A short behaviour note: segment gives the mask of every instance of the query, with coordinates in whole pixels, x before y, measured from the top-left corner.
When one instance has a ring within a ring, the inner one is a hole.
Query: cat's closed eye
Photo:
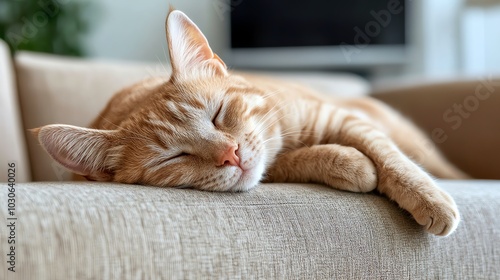
[[[215,113],[211,120],[212,124],[217,128],[218,127],[217,123],[218,124],[220,120],[218,120],[219,116],[223,106],[222,102],[219,107]]]
[[[180,152],[178,153],[173,155],[169,157],[164,159],[163,162],[167,162],[172,160],[177,159],[188,156],[191,154],[184,152]]]
[[[173,157],[174,158],[178,158],[183,157],[191,155],[190,154],[186,152],[181,152],[181,153]]]

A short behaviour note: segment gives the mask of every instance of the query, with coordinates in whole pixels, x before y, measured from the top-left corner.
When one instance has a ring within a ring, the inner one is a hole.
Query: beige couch
[[[4,170],[0,173],[0,181],[8,181],[7,163],[16,163],[15,213],[11,217],[7,211],[8,187],[0,187],[0,221],[16,223],[13,231],[2,225],[0,240],[0,279],[197,279],[201,278],[230,279],[464,279],[500,279],[500,181],[439,181],[440,185],[454,197],[464,219],[452,237],[438,238],[425,233],[408,214],[386,199],[376,194],[359,194],[337,191],[320,185],[306,184],[264,184],[247,193],[230,194],[92,182],[66,182],[70,174],[49,159],[25,129],[52,123],[64,123],[85,126],[101,110],[112,93],[123,86],[151,75],[167,75],[163,68],[158,66],[77,60],[20,52],[13,61],[0,41],[0,108],[2,139],[0,158]],[[494,93],[462,125],[462,129],[479,134],[466,136],[477,140],[461,140],[453,133],[447,130],[448,139],[439,145],[462,167],[487,148],[489,154],[499,155],[499,93]],[[378,95],[381,99],[407,110],[427,131],[432,132],[436,125],[448,130],[450,124],[439,122],[443,110],[471,94],[470,88],[462,86],[455,93],[442,88],[434,94],[440,98],[439,104],[412,89],[386,91]],[[369,89],[366,81],[351,75],[282,75],[283,78],[298,80],[332,94],[366,95]],[[472,173],[488,168],[484,177],[500,179],[498,158],[489,157],[491,162],[475,163]],[[8,271],[11,252],[8,242],[13,233],[15,240],[15,272]],[[485,123],[486,132],[471,124]],[[490,145],[491,140],[496,145],[476,147],[470,144]],[[436,123],[429,122],[430,116],[438,119]],[[472,88],[479,82],[468,82]],[[478,118],[485,110],[487,117]]]

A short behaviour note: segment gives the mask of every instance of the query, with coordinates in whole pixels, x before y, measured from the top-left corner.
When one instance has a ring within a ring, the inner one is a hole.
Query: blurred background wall
[[[167,56],[164,28],[164,21],[170,4],[188,14],[198,25],[210,42],[213,49],[231,63],[231,53],[229,47],[229,21],[231,12],[239,8],[242,2],[252,0],[151,0],[135,1],[103,0],[0,0],[0,36],[5,39],[9,30],[20,32],[20,28],[41,25],[44,17],[36,13],[44,10],[51,4],[58,7],[57,18],[48,17],[53,23],[52,31],[58,39],[59,48],[51,49],[34,49],[41,51],[84,56],[92,58],[164,62]],[[500,73],[500,10],[496,0],[421,0],[419,1],[406,1],[409,8],[407,16],[407,60],[403,63],[392,65],[373,65],[350,67],[349,63],[341,63],[320,70],[350,71],[366,73],[370,77],[379,79],[412,77],[437,78],[456,76],[475,76]],[[18,23],[12,25],[12,15],[18,15]],[[20,12],[15,6],[31,7]],[[21,48],[29,49],[34,46],[20,44]]]
[[[160,0],[128,1],[110,0],[95,1],[100,10],[100,14],[96,22],[96,27],[91,30],[86,37],[85,44],[89,56],[117,59],[157,61],[159,59],[164,60],[167,49],[164,25],[170,4],[176,8],[185,12],[197,24],[207,37],[215,51],[221,53],[227,43],[227,37],[225,23],[218,13],[218,3],[226,4],[225,0],[174,0],[170,1]],[[229,11],[221,11],[221,16],[226,17]]]

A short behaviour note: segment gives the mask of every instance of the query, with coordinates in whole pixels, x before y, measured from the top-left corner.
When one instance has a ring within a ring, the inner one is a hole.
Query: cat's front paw
[[[426,229],[430,233],[440,236],[446,236],[452,233],[459,224],[460,218],[459,212],[453,199],[445,192],[435,187],[432,191],[420,196],[416,206],[411,212],[416,221]]]

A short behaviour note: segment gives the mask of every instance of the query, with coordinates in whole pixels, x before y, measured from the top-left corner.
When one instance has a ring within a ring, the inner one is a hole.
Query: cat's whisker
[[[264,144],[272,140],[281,139],[285,136],[301,136],[308,135],[303,133],[311,133],[310,135],[314,134],[313,133],[312,131],[303,131],[305,132],[299,131],[292,131],[285,133],[281,133],[280,135],[273,137],[267,139],[263,141]],[[299,140],[295,140],[298,142],[302,144],[306,145],[306,144]]]
[[[265,126],[260,128],[256,133],[259,134],[268,129],[268,128],[273,126],[280,121],[285,118],[289,116],[291,114],[286,114],[281,117],[270,123]],[[295,129],[295,127],[290,127],[292,128],[285,129],[281,134],[286,131],[291,129]],[[302,130],[297,130],[297,132],[304,131]],[[309,131],[305,131],[303,132],[307,132]]]
[[[259,125],[263,125],[267,123],[270,119],[274,118],[278,113],[279,115],[279,111],[276,111],[269,115],[269,112],[264,116],[263,117],[256,121]],[[266,128],[262,129],[259,133],[263,131],[269,127],[269,125],[267,125]],[[278,121],[274,120],[276,121],[274,121],[270,123],[274,124]],[[278,119],[280,119],[279,117]]]
[[[167,53],[165,49],[164,45],[162,45],[163,55],[164,53],[164,58],[163,62],[158,56],[156,56],[165,73],[165,75],[167,75],[169,76],[171,71],[167,70],[168,66],[169,65],[162,63],[165,62],[165,63],[169,61],[169,59],[167,55]]]
[[[286,115],[284,116],[280,116],[282,117],[278,118],[272,122],[271,122],[267,124],[263,123],[261,123],[266,125],[261,125],[257,128],[259,129],[255,129],[254,133],[258,135],[265,131],[269,128],[273,126],[286,117]]]
[[[279,151],[278,152],[278,154],[282,154],[282,153],[294,150],[293,148],[285,148],[279,147],[281,148],[271,148],[265,149],[269,152]]]
[[[263,94],[263,100],[265,100],[273,96],[275,96],[283,92],[283,90],[277,90],[273,91],[269,91],[271,92],[265,94],[264,96]]]
[[[296,127],[292,127],[285,129],[281,131],[282,136],[285,133],[291,132],[304,133],[314,133],[314,131],[308,130],[303,130],[302,128]]]
[[[164,55],[165,61],[164,59],[165,63],[170,60],[167,55],[167,53],[163,44],[162,43],[162,47]]]
[[[258,131],[256,128],[256,134],[259,134],[266,130],[270,127],[273,126],[281,120],[289,115],[290,114],[286,114],[284,115],[270,123],[265,126],[261,126]],[[277,111],[275,111],[264,120],[263,119],[262,117],[260,121],[257,122],[260,124],[265,124],[268,120],[272,118],[277,114],[279,113],[278,109]],[[276,107],[277,104],[272,108]],[[269,112],[266,114],[267,115]]]
[[[167,73],[168,75],[169,71],[168,72],[165,66],[162,62],[158,56],[155,57],[159,60],[158,61],[162,68],[166,75]],[[161,76],[163,76],[162,74]]]
[[[114,123],[107,118],[103,116],[101,116],[102,119],[107,122],[111,124],[117,128],[115,129],[120,129],[131,133],[139,137],[138,139],[144,140],[148,140],[147,138],[140,134],[132,131],[123,127],[120,126]]]
[[[276,110],[275,110],[277,106],[280,106],[285,103],[282,99],[281,101],[276,103],[268,112],[257,121],[258,123],[265,122],[267,121],[268,115],[272,112],[272,115],[269,116],[270,117],[274,116],[275,114],[279,113],[282,108],[280,107]]]

